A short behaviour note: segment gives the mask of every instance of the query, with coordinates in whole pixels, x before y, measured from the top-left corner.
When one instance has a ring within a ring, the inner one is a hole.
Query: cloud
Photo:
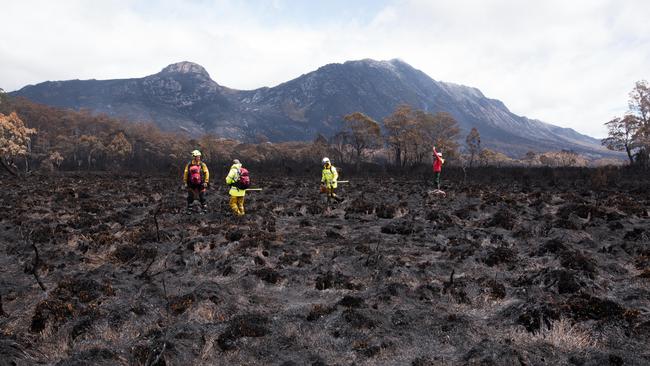
[[[294,0],[254,1],[215,0],[105,1],[62,0],[51,1],[24,0],[5,3],[3,7],[5,33],[0,40],[0,87],[9,90],[46,80],[139,77],[157,72],[169,63],[186,60],[203,64],[216,82],[240,90],[276,85],[328,63],[365,58],[385,59],[400,58],[434,78],[477,87],[488,97],[502,100],[515,113],[576,129],[594,136],[604,136],[603,122],[624,111],[628,93],[635,81],[646,78],[650,63],[650,22],[643,18],[650,12],[650,3],[640,0],[620,2],[600,0],[526,2],[513,0],[439,1],[420,0],[307,2]]]

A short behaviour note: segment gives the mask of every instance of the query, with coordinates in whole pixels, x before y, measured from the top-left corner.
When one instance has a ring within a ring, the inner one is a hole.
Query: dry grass
[[[100,267],[110,261],[110,257],[112,253],[115,249],[115,245],[112,245],[109,250],[105,250],[101,249],[97,251],[89,251],[85,256],[85,262],[83,268],[90,270],[94,270]]]
[[[49,325],[40,333],[41,341],[38,345],[37,350],[41,352],[46,359],[53,364],[65,359],[69,357],[72,351],[70,338],[65,331],[57,331],[54,326]]]
[[[202,324],[212,323],[216,321],[222,321],[226,318],[224,314],[220,314],[216,306],[210,301],[204,300],[192,307],[187,311],[188,317],[189,320],[197,323]]]
[[[205,339],[205,343],[202,349],[200,357],[201,360],[204,361],[208,360],[215,352],[214,348],[214,344],[218,337],[218,335],[214,334],[210,333],[212,334],[207,335]]]
[[[510,330],[508,335],[514,342],[524,346],[529,346],[535,343],[543,342],[551,345],[556,348],[566,351],[584,351],[598,347],[598,343],[591,333],[566,319],[562,318],[551,322],[550,327],[542,327],[538,332],[529,333],[520,327]]]

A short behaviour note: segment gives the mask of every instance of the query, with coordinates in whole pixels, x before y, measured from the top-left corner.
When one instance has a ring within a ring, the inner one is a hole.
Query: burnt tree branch
[[[136,277],[141,278],[145,278],[143,277],[148,276],[147,273],[150,268],[155,261],[157,255],[154,255],[142,273],[141,273]]]
[[[21,226],[20,230],[20,234],[25,243],[31,246],[34,251],[35,255],[32,261],[32,266],[25,269],[25,273],[31,273],[35,278],[40,288],[46,293],[47,289],[43,283],[38,273],[38,269],[41,263],[39,254],[38,249],[35,244],[31,242],[31,238],[33,230],[30,231],[27,237],[25,236]]]
[[[7,164],[4,160],[5,159],[0,158],[0,165],[2,165],[6,171],[7,171],[12,175],[16,177],[18,177],[18,173]]]
[[[35,255],[33,262],[32,273],[34,276],[38,284],[45,293],[47,290],[45,286],[41,280],[39,275],[38,274],[38,268],[40,264],[40,259],[38,250],[35,244],[32,243],[32,248],[34,249]]]
[[[160,351],[157,356],[152,362],[147,364],[148,366],[152,366],[157,365],[163,355],[165,351],[167,346],[167,341],[163,342],[163,345]]]
[[[155,226],[157,242],[160,242],[160,238],[159,225],[157,217],[159,212],[162,207],[162,205],[158,205],[153,211],[152,209],[152,214]]]
[[[454,287],[454,279],[455,269],[452,269],[452,271],[449,278],[449,281],[443,283],[443,293],[447,293],[447,291],[452,291],[454,290],[453,285]]]
[[[0,294],[0,316],[4,317],[8,317],[8,315],[3,309],[2,297]]]

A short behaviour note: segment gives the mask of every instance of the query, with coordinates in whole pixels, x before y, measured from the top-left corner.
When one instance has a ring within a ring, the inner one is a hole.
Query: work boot
[[[191,206],[189,204],[186,209],[186,213],[187,215],[191,215],[193,212],[191,211],[193,211]]]
[[[201,208],[201,213],[204,214],[208,212],[207,204],[203,204]]]

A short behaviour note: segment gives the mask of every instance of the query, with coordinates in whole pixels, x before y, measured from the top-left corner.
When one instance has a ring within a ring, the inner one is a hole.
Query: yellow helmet
[[[192,151],[192,157],[201,156],[201,152],[199,150],[196,150]]]

